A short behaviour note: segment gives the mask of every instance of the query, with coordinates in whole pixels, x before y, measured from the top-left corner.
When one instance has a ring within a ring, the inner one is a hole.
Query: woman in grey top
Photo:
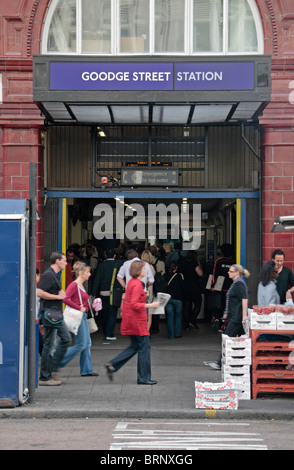
[[[269,261],[263,265],[260,275],[260,282],[259,282],[257,295],[258,299],[258,306],[264,306],[272,304],[276,305],[280,303],[280,297],[277,291],[276,284],[277,273],[274,261]]]

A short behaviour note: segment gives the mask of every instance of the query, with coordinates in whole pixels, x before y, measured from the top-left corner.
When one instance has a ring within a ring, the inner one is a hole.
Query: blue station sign
[[[130,91],[143,90],[158,91],[213,90],[217,91],[226,90],[254,90],[254,61],[245,61],[243,62],[195,62],[179,63],[165,62],[161,63],[155,62],[50,62],[50,90],[83,90],[87,91],[96,90],[121,90]]]

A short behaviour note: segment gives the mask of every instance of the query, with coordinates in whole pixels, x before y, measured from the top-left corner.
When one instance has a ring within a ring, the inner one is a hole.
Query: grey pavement
[[[151,335],[151,350],[152,378],[159,382],[155,385],[138,385],[136,381],[136,356],[129,361],[121,370],[114,374],[114,379],[111,383],[106,374],[104,364],[128,346],[130,338],[119,335],[119,323],[117,324],[116,341],[105,341],[101,331],[92,335],[92,362],[94,370],[99,373],[99,377],[80,377],[79,372],[79,359],[76,358],[59,372],[66,381],[61,386],[51,387],[38,387],[35,392],[35,401],[22,406],[0,409],[0,418],[116,418],[120,419],[127,418],[200,419],[278,419],[294,420],[294,395],[288,394],[259,395],[256,400],[240,400],[238,410],[223,410],[207,411],[203,409],[195,409],[195,400],[194,381],[221,382],[221,372],[204,365],[202,361],[213,361],[219,357],[221,345],[221,335],[214,330],[209,323],[199,322],[199,330],[193,329],[183,332],[182,338],[168,339],[165,330],[165,322],[160,322],[160,334]]]

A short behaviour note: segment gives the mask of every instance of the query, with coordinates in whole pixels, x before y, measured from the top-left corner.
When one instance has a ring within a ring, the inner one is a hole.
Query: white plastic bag
[[[67,305],[64,310],[63,314],[65,323],[69,331],[75,335],[79,334],[78,333],[78,330],[80,326],[84,313],[80,311],[70,307]]]

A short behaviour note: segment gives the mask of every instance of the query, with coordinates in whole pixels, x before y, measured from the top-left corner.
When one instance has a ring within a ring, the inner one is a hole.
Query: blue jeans
[[[72,347],[67,350],[60,364],[61,369],[62,368],[75,357],[80,353],[80,375],[84,375],[91,374],[93,370],[91,362],[91,354],[90,349],[92,344],[87,321],[87,313],[84,313],[82,321],[78,330],[77,334],[74,338],[76,343]]]
[[[138,352],[137,371],[137,380],[140,382],[145,382],[151,380],[151,370],[150,347],[150,336],[139,336],[131,335],[130,337],[131,343],[129,347],[122,352],[115,358],[108,363],[112,365],[116,372]]]
[[[40,380],[45,381],[52,379],[52,372],[57,370],[63,357],[71,343],[71,337],[69,332],[63,320],[61,327],[56,329],[57,328],[48,327],[44,326],[44,332],[45,336],[42,353],[41,361]],[[56,340],[57,335],[60,341],[59,341],[55,350]]]
[[[182,301],[180,300],[174,299],[170,299],[165,308],[167,317],[167,333],[169,338],[179,337],[181,336],[182,316]]]

